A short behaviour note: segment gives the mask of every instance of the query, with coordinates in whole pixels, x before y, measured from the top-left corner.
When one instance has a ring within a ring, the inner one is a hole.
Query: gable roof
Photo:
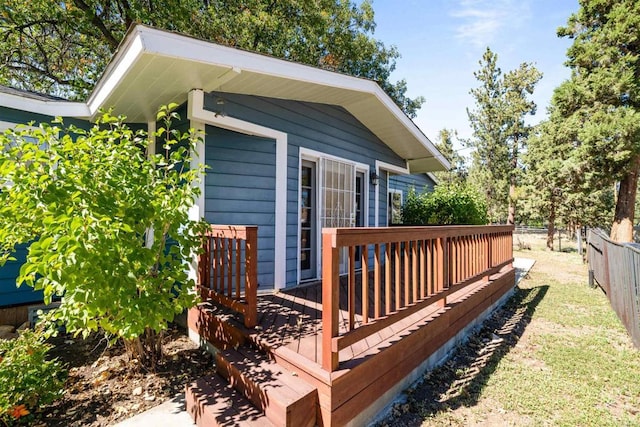
[[[114,113],[126,115],[130,121],[139,122],[154,120],[158,107],[172,102],[183,103],[191,89],[201,89],[207,92],[216,91],[337,105],[346,109],[398,155],[406,159],[411,173],[428,172],[449,169],[449,163],[421,131],[374,81],[333,72],[256,53],[245,51],[142,25],[137,25],[130,28],[87,101],[84,116],[93,117],[100,108],[114,108]]]

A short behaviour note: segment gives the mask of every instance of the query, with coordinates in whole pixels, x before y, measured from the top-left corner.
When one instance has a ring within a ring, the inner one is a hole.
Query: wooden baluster
[[[381,317],[381,297],[380,293],[381,289],[381,274],[380,245],[375,243],[374,250],[374,318],[376,319]]]
[[[425,240],[419,240],[419,250],[420,262],[419,260],[420,276],[419,282],[420,290],[420,299],[424,299],[427,295],[427,287],[425,269],[426,271],[426,250],[425,246],[426,242]]]
[[[401,307],[401,265],[400,248],[401,244],[398,242],[394,244],[394,280],[393,285],[395,293],[395,310],[398,311]]]
[[[435,294],[441,291],[444,289],[446,272],[447,267],[446,261],[446,257],[444,252],[446,247],[444,240],[444,238],[438,238],[434,241],[436,245],[435,250],[434,270],[436,275],[435,286]],[[442,307],[447,303],[443,299],[438,301],[438,305]]]
[[[362,320],[363,324],[367,324],[369,316],[369,285],[368,262],[368,245],[363,245],[362,250],[361,256],[362,274]]]
[[[255,327],[257,323],[257,293],[258,283],[257,272],[258,254],[257,239],[258,227],[247,227],[246,231],[245,252],[245,297],[247,305],[247,311],[244,318],[246,327],[251,328]]]
[[[241,239],[237,238],[235,240],[235,277],[236,293],[235,298],[239,300],[241,296]]]
[[[409,250],[410,242],[405,240],[403,252],[404,260],[404,307],[408,306],[410,303],[410,276],[409,267],[410,269]]]
[[[331,372],[337,369],[339,362],[339,353],[333,349],[333,338],[338,336],[339,326],[339,248],[333,247],[333,235],[329,233],[323,233],[322,238],[322,333],[322,365],[325,370]]]
[[[226,246],[227,280],[227,296],[231,298],[233,297],[233,283],[232,278],[233,274],[232,257],[232,239],[227,237],[226,242]]]
[[[213,288],[215,292],[219,292],[219,285],[220,263],[220,258],[219,254],[220,250],[220,240],[217,233],[213,239],[214,246],[213,253]]]
[[[413,292],[413,303],[418,302],[418,286],[419,288],[418,281],[418,241],[414,241],[411,247],[411,284]]]
[[[355,325],[355,290],[356,286],[355,269],[355,246],[349,246],[348,249],[348,294],[348,330],[350,331],[354,329]]]
[[[392,285],[391,276],[392,269],[391,254],[391,250],[392,243],[385,243],[385,306],[384,313],[387,314],[391,313],[393,311],[391,297],[392,299]]]

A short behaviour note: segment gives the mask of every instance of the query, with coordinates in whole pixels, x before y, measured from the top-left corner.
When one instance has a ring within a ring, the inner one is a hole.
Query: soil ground
[[[50,352],[51,357],[56,357],[66,366],[69,374],[63,397],[53,404],[42,409],[35,424],[37,426],[89,426],[94,427],[111,425],[151,408],[184,392],[185,385],[192,380],[213,372],[213,360],[210,354],[203,351],[185,335],[184,328],[174,327],[166,333],[163,341],[164,359],[153,372],[133,369],[122,344],[107,345],[107,341],[96,334],[84,339],[61,335],[52,339],[53,348]]]

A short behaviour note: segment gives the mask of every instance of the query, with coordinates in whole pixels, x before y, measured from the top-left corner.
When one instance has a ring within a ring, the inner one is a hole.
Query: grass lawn
[[[468,344],[456,350],[451,361],[425,376],[423,383],[408,390],[406,402],[396,405],[382,425],[510,425],[623,426],[640,425],[640,351],[635,348],[601,290],[589,288],[587,284],[587,267],[576,252],[545,252],[543,238],[529,237],[532,249],[515,252],[514,257],[532,258],[537,261],[528,277],[521,282],[513,298],[487,322],[481,331],[469,340]],[[563,243],[563,249],[570,249],[571,245]]]

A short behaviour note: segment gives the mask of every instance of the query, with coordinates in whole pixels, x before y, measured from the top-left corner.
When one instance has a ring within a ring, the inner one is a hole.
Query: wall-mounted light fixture
[[[225,106],[225,100],[222,98],[218,97],[216,100],[216,109],[219,110],[215,112],[215,117],[226,117]]]
[[[379,177],[374,170],[370,174],[370,181],[371,185],[376,186],[378,185],[379,181]]]

